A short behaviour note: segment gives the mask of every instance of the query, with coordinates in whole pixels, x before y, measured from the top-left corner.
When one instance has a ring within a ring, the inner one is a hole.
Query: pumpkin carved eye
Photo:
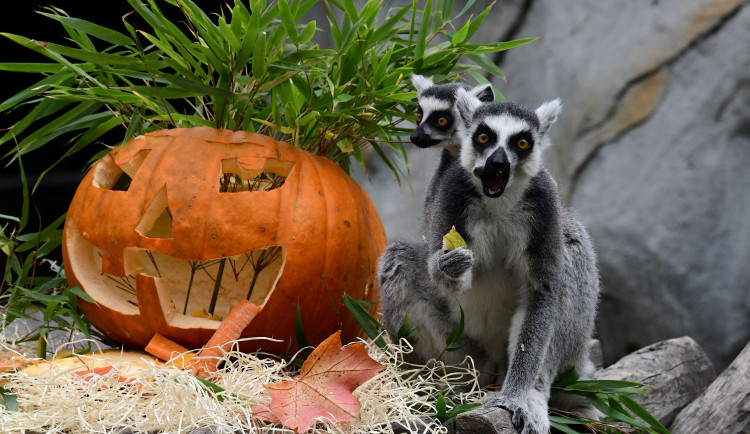
[[[485,144],[489,142],[489,136],[486,134],[482,133],[478,135],[477,134],[477,139],[480,143]]]
[[[448,123],[448,119],[445,117],[440,117],[437,121],[438,125],[441,126],[446,126]]]
[[[517,141],[517,144],[518,148],[523,149],[527,149],[529,146],[529,142],[525,139],[521,139]]]
[[[418,112],[417,114],[416,112],[416,119],[417,123],[420,123],[422,120],[422,114]]]

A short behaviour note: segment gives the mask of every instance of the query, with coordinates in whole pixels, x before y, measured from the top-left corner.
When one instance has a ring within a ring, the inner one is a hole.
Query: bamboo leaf
[[[425,8],[422,14],[422,18],[418,32],[417,37],[414,59],[420,59],[423,57],[425,49],[427,33],[427,30],[429,26],[430,18],[432,11],[432,0],[427,0]]]
[[[631,398],[627,396],[620,396],[619,398],[622,403],[630,410],[636,415],[642,419],[649,424],[658,432],[664,434],[669,434],[669,430],[665,427],[652,415],[644,408],[638,403]]]
[[[459,45],[465,41],[469,35],[469,29],[471,25],[471,20],[467,20],[465,24],[454,34],[451,40],[451,44],[455,46]]]
[[[301,44],[306,44],[312,39],[316,32],[317,28],[317,24],[315,20],[312,20],[306,24],[299,36],[298,43]]]
[[[38,12],[42,15],[53,19],[87,34],[115,45],[133,45],[134,43],[132,39],[125,35],[119,32],[99,25],[85,20],[61,15],[42,12]]]
[[[253,54],[252,67],[252,73],[259,81],[264,77],[266,70],[266,33],[264,32],[259,34],[256,41],[254,50]]]
[[[0,63],[0,70],[13,72],[34,73],[44,73],[51,74],[59,72],[65,67],[63,65],[50,63]]]
[[[69,288],[67,291],[86,301],[90,303],[96,303],[96,300],[87,293],[83,291],[80,287],[76,286],[75,287]]]
[[[284,28],[289,39],[293,44],[298,45],[299,41],[299,36],[297,32],[293,17],[289,5],[287,1],[278,2],[280,16],[282,24]]]
[[[365,308],[368,304],[367,302],[355,300],[344,292],[343,299],[343,304],[350,312],[366,334],[382,349],[386,348],[385,342],[381,336],[384,326],[373,317]]]
[[[18,405],[17,396],[10,390],[0,386],[0,400],[2,400],[2,404],[6,411],[18,411]]]

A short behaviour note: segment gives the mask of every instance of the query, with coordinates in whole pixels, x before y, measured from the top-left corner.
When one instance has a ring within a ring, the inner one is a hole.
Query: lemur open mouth
[[[500,170],[487,167],[486,166],[479,177],[482,183],[484,194],[489,197],[494,198],[501,196],[503,193],[510,175],[510,167],[504,167]]]

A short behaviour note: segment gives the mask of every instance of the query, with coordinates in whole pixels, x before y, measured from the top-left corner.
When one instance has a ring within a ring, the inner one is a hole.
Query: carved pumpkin
[[[385,245],[385,233],[371,201],[361,187],[332,162],[266,136],[202,127],[158,131],[132,139],[121,150],[113,150],[94,166],[77,189],[65,222],[63,251],[68,284],[80,286],[97,304],[79,300],[82,311],[107,336],[126,345],[143,348],[156,331],[189,348],[202,347],[234,304],[245,297],[263,308],[242,336],[276,338],[282,341],[255,340],[242,343],[244,352],[260,348],[277,353],[296,348],[295,321],[298,305],[309,344],[316,344],[341,327],[347,340],[355,337],[361,330],[341,302],[344,291],[356,299],[376,300],[379,292],[374,286],[375,264]]]

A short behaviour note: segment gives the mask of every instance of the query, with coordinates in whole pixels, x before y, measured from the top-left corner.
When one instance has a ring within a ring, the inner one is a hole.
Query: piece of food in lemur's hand
[[[443,236],[442,249],[453,250],[460,247],[468,248],[467,244],[463,238],[458,232],[454,226],[452,226],[451,230]]]

